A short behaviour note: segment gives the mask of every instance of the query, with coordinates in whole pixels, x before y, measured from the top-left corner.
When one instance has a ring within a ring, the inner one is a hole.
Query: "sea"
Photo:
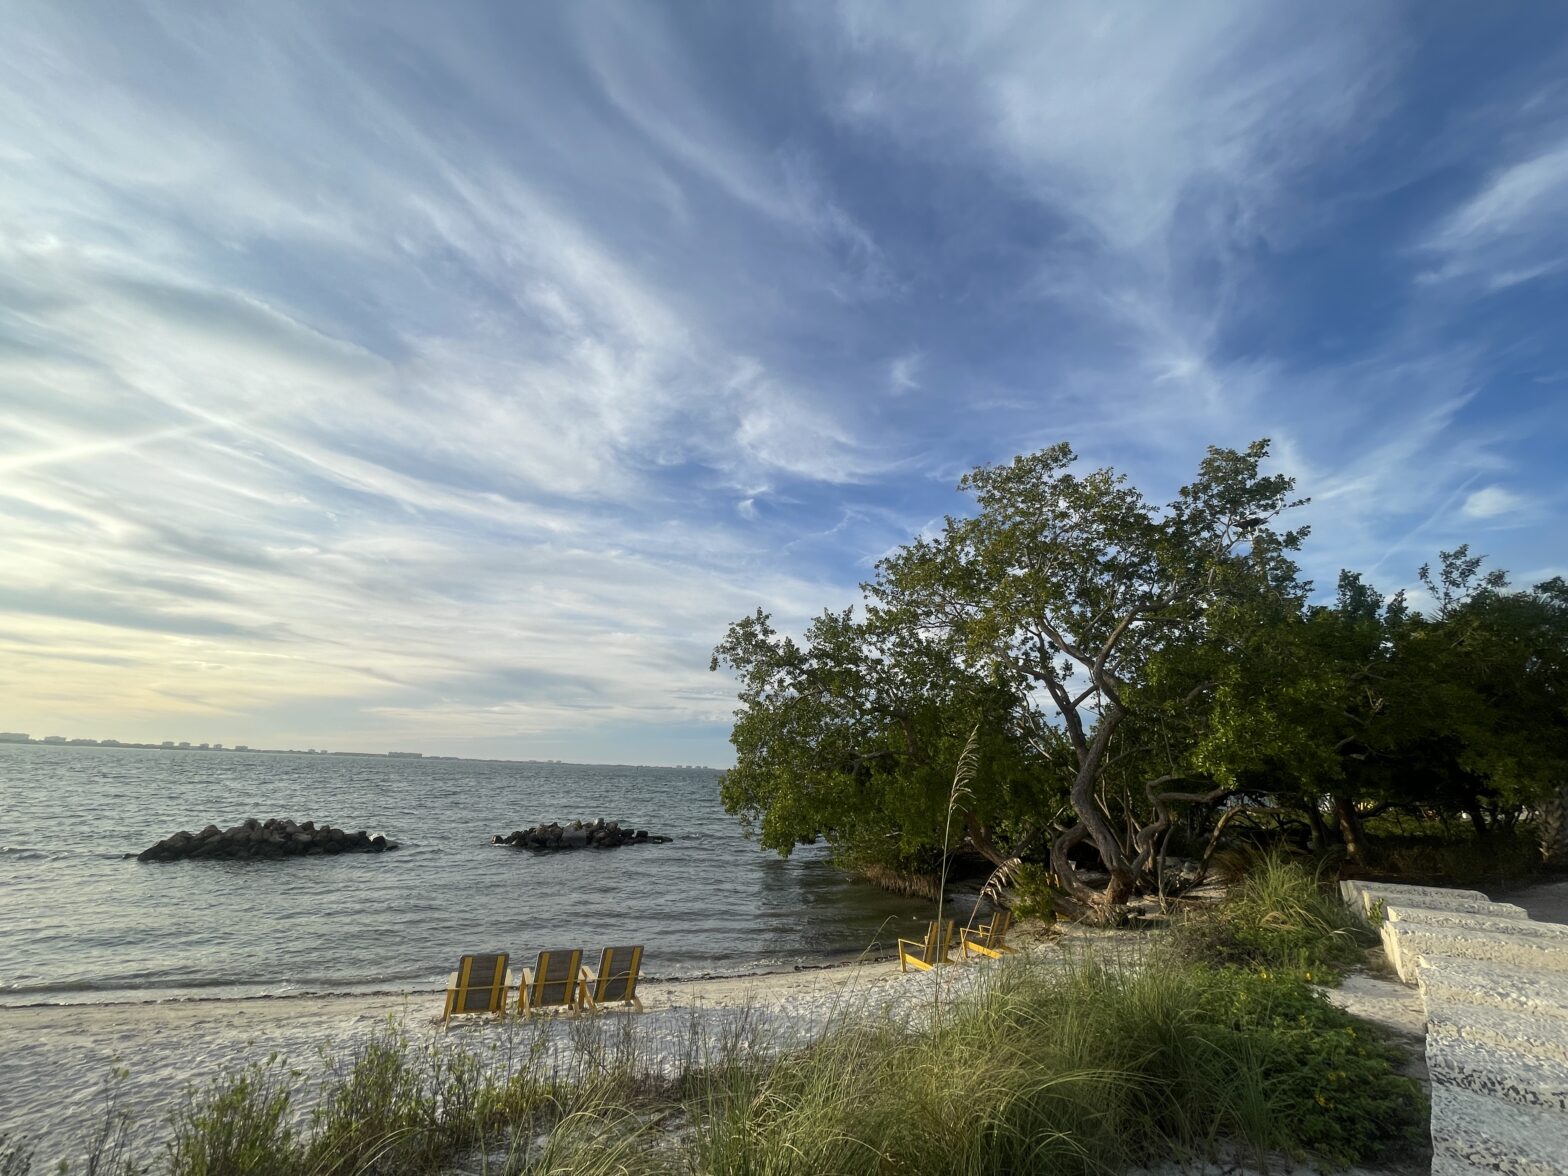
[[[424,990],[439,987],[464,952],[508,951],[519,966],[543,949],[643,944],[645,974],[655,980],[785,970],[886,948],[929,912],[928,905],[884,893],[834,867],[822,846],[802,846],[787,860],[754,845],[719,801],[719,773],[706,769],[0,744],[0,1006]],[[178,830],[233,825],[247,818],[278,817],[383,833],[401,847],[390,853],[264,860],[139,863],[132,855]],[[490,845],[490,837],[543,822],[601,818],[674,838],[668,843],[548,853]]]

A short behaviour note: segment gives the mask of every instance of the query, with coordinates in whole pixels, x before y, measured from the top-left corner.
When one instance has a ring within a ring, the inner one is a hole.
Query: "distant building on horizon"
[[[32,741],[29,734],[25,733],[11,732],[0,732],[0,742],[7,743],[28,743]]]
[[[48,744],[63,744],[67,743],[66,737],[55,735],[44,737],[42,742]]]
[[[385,754],[392,758],[423,758],[423,752],[389,751]]]

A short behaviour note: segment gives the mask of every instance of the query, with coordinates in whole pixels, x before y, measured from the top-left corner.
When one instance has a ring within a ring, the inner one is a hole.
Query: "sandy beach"
[[[373,994],[0,1008],[0,1125],[35,1139],[40,1160],[78,1156],[103,1119],[108,1081],[117,1068],[124,1072],[115,1098],[134,1119],[133,1140],[140,1150],[155,1146],[163,1138],[165,1119],[191,1085],[205,1085],[239,1066],[277,1054],[305,1072],[317,1072],[322,1051],[347,1052],[393,1021],[415,1037],[494,1056],[498,1065],[518,1050],[520,1038],[540,1034],[558,1048],[591,1025],[613,1028],[634,1015],[610,1012],[594,1018],[535,1018],[528,1022],[465,1018],[444,1034],[438,1024],[444,994],[437,990]],[[836,1011],[852,1008],[878,1009],[900,1002],[921,1006],[937,985],[955,993],[982,979],[988,965],[972,962],[927,973],[900,973],[896,960],[878,959],[727,978],[644,981],[639,991],[647,1012],[634,1019],[641,1054],[674,1058],[690,1044],[694,1028],[711,1037],[732,1030],[742,1018],[765,1028],[775,1042],[809,1034]]]
[[[104,1117],[110,1075],[121,1068],[116,1105],[132,1114],[132,1142],[143,1155],[164,1139],[166,1117],[192,1085],[204,1086],[238,1067],[276,1055],[308,1076],[321,1074],[321,1053],[345,1054],[394,1022],[415,1039],[482,1055],[502,1067],[540,1040],[563,1057],[597,1032],[610,1042],[629,1025],[640,1057],[674,1063],[697,1039],[711,1041],[754,1025],[775,1045],[808,1036],[836,1013],[891,1011],[921,1015],[935,994],[957,994],[995,974],[996,965],[974,960],[928,973],[901,973],[894,959],[864,959],[774,973],[695,980],[645,980],[640,990],[645,1014],[610,1013],[590,1018],[465,1018],[443,1033],[438,1023],[443,996],[439,990],[347,995],[0,1008],[0,1123],[35,1140],[41,1160],[79,1157]],[[1413,990],[1386,979],[1362,975],[1327,993],[1333,1002],[1410,1040],[1419,1041],[1424,1019]],[[1137,958],[1151,942],[1148,934],[1074,928],[1018,942],[1022,956],[1050,964],[1092,952],[1098,958]],[[312,1096],[307,1076],[295,1110],[307,1114]]]

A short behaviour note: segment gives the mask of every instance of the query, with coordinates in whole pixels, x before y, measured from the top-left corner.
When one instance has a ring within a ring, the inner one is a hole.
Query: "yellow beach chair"
[[[955,920],[950,919],[931,922],[923,941],[900,939],[898,945],[901,972],[906,972],[912,967],[918,970],[930,970],[939,964],[949,963]]]
[[[507,992],[514,980],[509,970],[507,953],[462,955],[458,970],[449,975],[442,1022],[447,1022],[453,1015],[472,1014],[504,1014]]]
[[[534,969],[524,968],[519,993],[518,1010],[522,1015],[551,1009],[564,1009],[573,1017],[579,1012],[582,982],[581,949],[575,949],[568,951],[540,951]]]
[[[993,914],[990,922],[971,928],[965,927],[960,935],[960,946],[962,954],[966,957],[972,952],[989,958],[999,958],[1004,954],[1016,954],[1016,950],[1005,944],[1012,914],[1006,910],[997,910]]]
[[[609,947],[602,950],[597,970],[583,969],[583,1002],[591,1011],[613,1004],[633,1006],[638,1013],[644,1009],[636,993],[643,947],[639,945],[626,947]]]

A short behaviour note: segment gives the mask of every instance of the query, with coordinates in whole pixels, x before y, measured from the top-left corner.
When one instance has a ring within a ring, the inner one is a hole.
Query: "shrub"
[[[1012,885],[1014,913],[1020,918],[1038,918],[1047,923],[1055,923],[1057,915],[1051,872],[1044,866],[1033,863],[1022,863],[1013,873]]]
[[[1397,1073],[1402,1054],[1378,1034],[1326,1000],[1323,992],[1294,976],[1225,968],[1203,987],[1204,1012],[1236,1035],[1235,1047],[1252,1053],[1270,1088],[1271,1111],[1286,1150],[1312,1152],[1338,1165],[1397,1155],[1402,1147],[1421,1147],[1426,1123],[1424,1105],[1416,1082]]]
[[[265,1063],[254,1063],[204,1089],[190,1088],[184,1104],[171,1118],[172,1137],[167,1146],[168,1170],[181,1176],[288,1176],[298,1170],[295,1132],[289,1120],[294,1075],[274,1053]]]

